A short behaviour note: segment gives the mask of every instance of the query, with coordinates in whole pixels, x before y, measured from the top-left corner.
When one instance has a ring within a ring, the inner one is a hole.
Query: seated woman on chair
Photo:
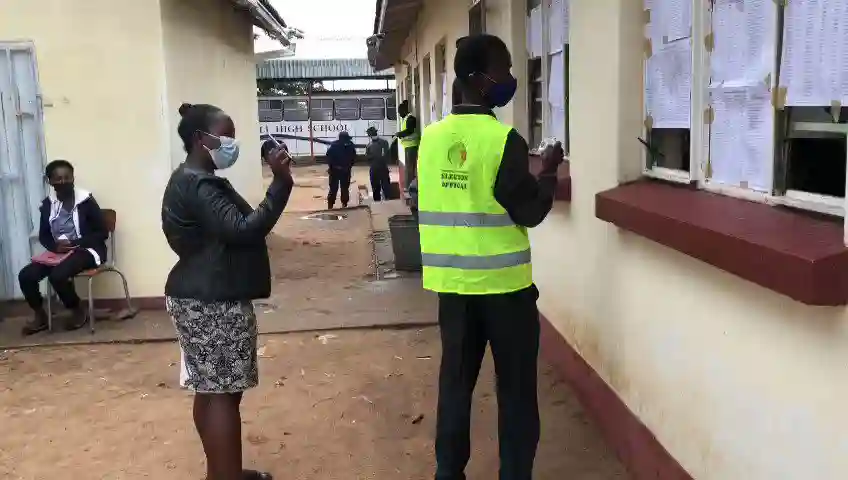
[[[40,207],[39,242],[50,252],[67,256],[54,266],[33,262],[19,272],[19,284],[27,302],[35,313],[34,319],[23,327],[23,335],[31,335],[47,329],[48,321],[39,285],[47,277],[62,302],[72,313],[70,320],[65,326],[68,330],[80,329],[86,322],[86,313],[75,290],[73,278],[84,271],[96,268],[106,259],[106,243],[108,233],[101,210],[91,193],[74,187],[74,168],[67,160],[56,160],[49,163],[45,170],[46,177],[53,190]]]

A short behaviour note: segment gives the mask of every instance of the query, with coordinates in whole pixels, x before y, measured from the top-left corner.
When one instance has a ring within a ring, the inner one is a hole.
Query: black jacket
[[[74,221],[79,239],[71,242],[72,246],[94,251],[99,258],[101,264],[105,262],[107,257],[107,249],[106,242],[109,236],[101,209],[91,193],[78,188],[75,191],[76,202],[74,216]],[[50,222],[54,212],[60,207],[60,203],[52,196],[44,199],[40,207],[39,241],[45,249],[58,254],[56,240],[53,236]]]
[[[326,154],[328,164],[331,169],[338,170],[348,170],[352,169],[357,156],[356,148],[352,142],[339,140],[335,140],[330,145]]]
[[[529,147],[526,140],[514,129],[509,132],[505,142],[502,160],[497,174],[493,192],[495,199],[508,213],[515,224],[530,228],[535,227],[543,221],[552,208],[558,181],[556,175],[544,175],[537,179],[529,170]],[[492,110],[481,106],[465,105],[453,106],[452,115],[488,115],[495,116]]]
[[[275,179],[268,189],[265,198],[255,210],[236,192],[228,180],[209,173],[195,170],[183,164],[173,172],[165,190],[162,206],[162,228],[170,247],[180,257],[168,276],[165,288],[166,295],[176,298],[188,298],[205,302],[226,301],[242,301],[269,297],[271,292],[271,270],[265,239],[279,219],[289,198],[293,185],[291,181]]]

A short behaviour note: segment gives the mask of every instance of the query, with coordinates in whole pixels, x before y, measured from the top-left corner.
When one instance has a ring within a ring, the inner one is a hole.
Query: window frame
[[[334,99],[330,98],[311,98],[309,101],[309,119],[314,122],[315,121],[333,121],[335,118],[335,103]],[[316,111],[329,111],[329,118],[315,118],[312,113]],[[321,102],[322,107],[318,108],[314,108],[313,106],[315,102]],[[323,106],[323,102],[330,102],[331,107],[327,108]]]
[[[704,40],[711,29],[711,3],[698,0],[689,0],[692,6],[692,23],[690,39],[692,45],[691,68],[692,73],[690,103],[689,171],[674,169],[650,164],[647,148],[640,148],[641,156],[642,176],[682,184],[703,184],[707,158],[709,153],[709,124],[700,120],[709,104],[708,97],[709,71],[709,57]],[[642,62],[642,99],[641,106],[644,118],[641,138],[645,139],[649,137],[651,128],[647,119],[647,100],[646,89],[648,57],[644,56]],[[643,26],[644,36],[649,34],[646,22]]]
[[[361,101],[359,97],[345,97],[343,98],[335,98],[333,106],[334,119],[342,121],[356,121],[361,119]],[[339,108],[339,101],[343,102],[350,101],[356,101],[356,108]],[[347,111],[351,111],[355,109],[356,113],[355,118],[348,118],[345,116],[341,115],[341,112]]]
[[[398,121],[397,103],[398,104],[396,95],[392,95],[385,98],[386,110],[386,119],[392,121]]]
[[[468,27],[469,35],[480,34],[486,33],[486,4],[485,0],[473,0],[468,10]]]
[[[386,99],[382,97],[363,97],[359,99],[360,101],[360,119],[368,121],[377,121],[386,120],[388,111]],[[380,118],[366,118],[363,112],[367,109],[372,109],[376,110],[377,108],[381,108],[382,114]],[[379,101],[382,105],[382,107],[363,107],[362,105],[364,101]]]
[[[284,121],[284,108],[283,99],[275,98],[276,99],[266,98],[259,98],[257,102],[259,119],[260,123],[276,123]],[[270,107],[275,102],[279,102],[279,108],[277,109]],[[278,117],[274,116],[274,118],[268,115],[276,113],[280,114]],[[268,108],[262,108],[263,103],[268,105]]]
[[[569,152],[569,89],[568,85],[569,65],[569,43],[567,38],[561,52],[551,53],[549,23],[552,12],[552,0],[526,0],[526,24],[530,26],[530,18],[534,10],[538,8],[541,12],[543,56],[536,56],[528,50],[527,75],[527,113],[528,141],[532,149],[538,146],[541,140],[554,137],[561,141],[567,156]],[[563,88],[565,111],[564,131],[552,132],[552,113],[549,95],[551,88],[551,73],[553,60],[556,55],[562,55],[564,79]],[[536,139],[533,132],[537,127],[540,131],[541,138]],[[538,96],[534,96],[534,89],[538,85]],[[534,116],[535,110],[538,105],[538,115]],[[566,2],[574,0],[562,0]]]
[[[545,129],[544,112],[546,103],[545,100],[545,91],[544,60],[541,58],[530,58],[528,61],[528,115],[529,141],[531,149],[537,147],[545,135]],[[538,128],[542,138],[536,139],[534,132]]]
[[[710,67],[711,53],[705,45],[705,39],[712,34],[712,2],[702,2],[698,0],[691,0],[693,16],[692,25],[692,83],[690,133],[690,172],[657,166],[650,167],[646,149],[641,148],[642,176],[675,183],[688,184],[709,192],[766,204],[785,207],[839,217],[846,217],[845,213],[848,209],[848,178],[846,178],[846,194],[844,198],[785,188],[786,179],[781,180],[780,176],[788,173],[788,158],[781,144],[792,131],[793,127],[786,118],[788,107],[775,109],[775,128],[773,158],[774,166],[771,189],[767,193],[732,185],[722,184],[708,179],[706,173],[710,151],[710,123],[705,120],[711,108],[709,100]],[[775,66],[771,90],[778,88],[782,51],[784,19],[783,10],[785,6],[779,3],[776,18]],[[806,131],[829,132],[842,131],[847,124],[832,124],[813,122],[796,122]],[[647,115],[645,88],[643,84],[642,93],[642,111]],[[646,77],[647,58],[643,58],[643,82]],[[646,124],[642,129],[643,139],[649,132]],[[848,223],[846,223],[846,243],[848,246]],[[826,130],[808,130],[811,128],[823,128]],[[831,129],[831,125],[836,125],[837,129]]]
[[[305,122],[309,121],[309,104],[308,100],[304,99],[283,99],[283,121],[292,122]],[[299,104],[303,102],[306,106],[306,109],[296,108],[290,108],[285,104],[288,102],[295,102]],[[290,111],[293,115],[297,112],[305,112],[304,118],[293,119],[287,118],[287,115]]]

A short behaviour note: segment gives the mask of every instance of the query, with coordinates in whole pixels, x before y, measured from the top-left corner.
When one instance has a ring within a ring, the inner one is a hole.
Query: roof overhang
[[[375,69],[382,70],[390,67],[399,61],[402,47],[414,25],[423,4],[425,0],[377,0],[374,25],[374,35],[368,39],[369,59]]]
[[[272,38],[278,41],[284,46],[290,46],[290,41],[286,34],[287,30],[287,26],[277,10],[270,4],[269,0],[229,0],[236,6],[242,9],[249,11],[254,20],[254,25],[262,29]]]

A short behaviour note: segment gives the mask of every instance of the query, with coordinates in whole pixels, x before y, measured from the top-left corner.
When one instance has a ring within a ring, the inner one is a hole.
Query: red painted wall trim
[[[616,393],[576,351],[544,316],[540,314],[541,320],[541,354],[563,377],[570,384],[584,408],[600,429],[607,442],[614,450],[634,480],[691,480],[693,479],[659,442],[651,432],[629,409]]]
[[[554,197],[555,201],[570,202],[571,200],[572,180],[570,174],[570,163],[567,160],[560,165],[557,174],[558,182]],[[532,174],[538,176],[542,169],[542,164],[541,157],[537,155],[530,155],[530,170]]]
[[[848,251],[843,242],[843,222],[790,210],[656,181],[638,181],[596,194],[596,217],[659,243],[764,287],[809,305],[835,306],[848,304]]]

